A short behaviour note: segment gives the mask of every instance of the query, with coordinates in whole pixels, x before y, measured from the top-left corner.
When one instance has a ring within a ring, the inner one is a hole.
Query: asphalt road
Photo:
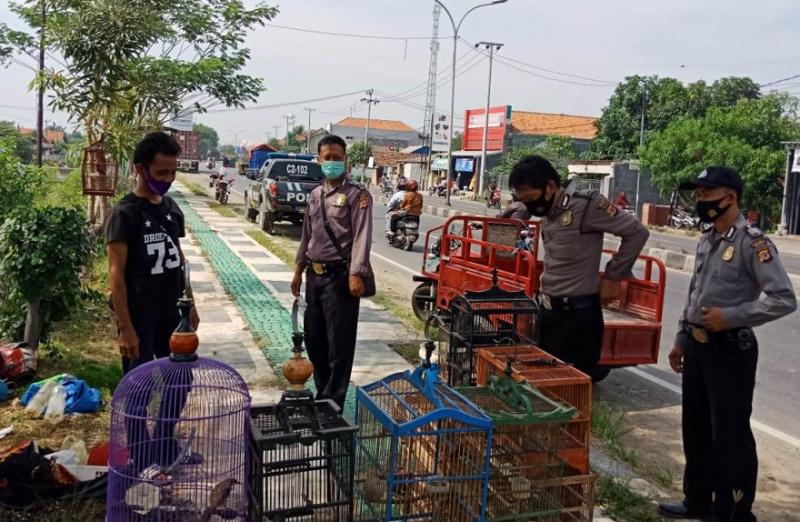
[[[800,336],[800,316],[797,312],[789,316],[756,329],[760,353],[753,417],[757,424],[766,426],[766,431],[773,431],[773,438],[800,451],[800,418],[797,414],[800,401],[800,353],[797,340]],[[680,399],[675,390],[680,388],[680,377],[672,372],[666,358],[671,349],[678,318],[684,306],[690,278],[689,274],[668,269],[659,362],[655,365],[639,368],[635,371],[615,370],[607,381],[599,384],[601,391],[604,386],[642,390],[665,403],[674,403]],[[379,260],[407,273],[409,288],[413,286],[411,275],[420,271],[425,233],[432,228],[442,225],[447,219],[428,215],[422,215],[420,241],[408,252],[389,246],[384,237],[384,219],[386,207],[376,201],[373,214],[373,252]],[[657,242],[668,242],[677,247],[694,248],[695,238],[684,238],[652,233],[649,246],[657,247]],[[234,184],[230,200],[234,205],[243,203],[243,191],[249,181],[241,175]],[[790,259],[786,264],[800,262],[799,256],[786,256]],[[611,238],[605,244],[612,249],[617,242]]]

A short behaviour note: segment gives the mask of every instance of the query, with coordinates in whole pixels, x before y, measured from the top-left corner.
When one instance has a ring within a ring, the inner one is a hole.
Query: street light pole
[[[638,156],[640,157],[641,153],[641,148],[643,147],[644,139],[645,124],[647,103],[647,88],[646,79],[642,79],[642,102],[639,147],[640,147]],[[638,206],[640,194],[641,163],[639,163],[637,174],[636,189],[634,209],[635,216],[639,217],[639,206]]]
[[[448,175],[446,195],[446,206],[450,206],[450,180],[452,173],[453,166],[452,155],[452,147],[454,120],[455,85],[457,53],[458,35],[461,25],[467,16],[472,12],[479,8],[504,3],[508,0],[496,0],[474,6],[465,13],[457,24],[450,12],[441,0],[434,0],[446,13],[451,23],[453,30],[453,54],[451,72],[451,93],[450,116],[448,163]]]
[[[482,196],[484,192],[485,180],[485,169],[487,158],[488,132],[489,116],[491,93],[492,71],[494,51],[502,49],[503,43],[489,42],[481,41],[475,47],[482,46],[489,50],[489,75],[487,92],[487,96],[484,117],[481,163],[478,190],[478,196]]]
[[[290,113],[291,114],[285,115],[283,117],[286,121],[286,148],[288,149],[289,145],[290,129],[289,127],[290,123],[294,123],[294,114]]]
[[[311,112],[315,111],[317,109],[313,107],[305,107],[302,109],[308,112],[308,117],[307,140],[307,154],[311,154],[310,144],[311,122]]]

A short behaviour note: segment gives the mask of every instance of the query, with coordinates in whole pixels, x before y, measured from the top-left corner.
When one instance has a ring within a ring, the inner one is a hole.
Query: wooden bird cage
[[[92,144],[84,149],[84,155],[82,165],[82,186],[84,195],[95,196],[114,196],[118,181],[119,171],[119,166],[117,162],[113,157],[106,149],[104,141],[100,140]]]

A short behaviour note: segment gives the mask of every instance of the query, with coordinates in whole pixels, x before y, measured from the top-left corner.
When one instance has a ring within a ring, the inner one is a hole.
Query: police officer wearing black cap
[[[700,519],[751,522],[757,520],[751,511],[756,489],[757,461],[756,446],[750,426],[758,347],[752,328],[784,316],[796,309],[796,299],[791,282],[780,262],[775,246],[759,229],[750,225],[740,212],[739,206],[743,185],[738,173],[728,167],[714,166],[708,168],[680,188],[695,190],[697,213],[702,222],[709,224],[697,247],[695,267],[674,347],[669,356],[670,366],[682,376],[682,417],[684,449],[686,461],[683,484],[684,500],[679,502],[663,502],[659,504],[660,514],[669,518]]]
[[[541,277],[538,299],[543,309],[540,332],[540,344],[546,351],[588,373],[594,372],[601,353],[604,331],[602,305],[619,297],[621,281],[632,276],[632,269],[650,233],[633,215],[621,211],[597,191],[579,191],[571,182],[562,187],[558,173],[546,159],[540,156],[532,155],[524,158],[514,166],[509,177],[509,183],[518,199],[532,216],[541,218],[542,239],[544,246],[544,271]],[[617,254],[604,266],[605,276],[601,282],[599,272],[605,232],[622,238]]]

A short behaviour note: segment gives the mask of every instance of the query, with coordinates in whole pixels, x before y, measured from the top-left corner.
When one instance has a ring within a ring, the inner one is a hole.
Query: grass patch
[[[191,191],[195,195],[205,197],[209,197],[208,193],[204,187],[198,183],[189,180],[187,176],[181,175],[178,180]]]
[[[286,246],[281,244],[274,238],[260,230],[246,230],[245,233],[259,244],[281,259],[285,263],[290,266],[295,266],[295,252],[291,250]]]
[[[658,486],[664,489],[673,489],[675,481],[674,477],[672,473],[669,469],[661,467],[655,470],[651,474],[652,476]]]
[[[625,412],[604,401],[594,401],[592,407],[592,417],[591,422],[592,434],[603,443],[613,456],[631,465],[637,465],[638,457],[635,451],[627,447],[622,439],[632,430],[628,425]]]
[[[402,342],[396,343],[388,343],[389,347],[414,366],[420,365],[421,361],[419,355],[420,343]]]
[[[424,322],[417,318],[414,314],[407,299],[402,300],[397,296],[389,292],[383,291],[378,291],[372,299],[374,302],[384,307],[410,328],[424,335]]]
[[[41,521],[56,522],[103,522],[105,518],[105,505],[103,499],[74,499],[69,499],[49,501],[40,508],[27,511],[8,510],[0,508],[0,520],[11,522],[37,522]]]
[[[228,207],[220,204],[219,202],[214,201],[208,203],[209,207],[220,215],[224,217],[233,218],[238,217],[238,215],[235,211]]]
[[[654,506],[648,498],[632,490],[628,484],[609,477],[600,477],[597,486],[597,501],[604,506],[605,514],[621,522],[660,522],[661,518],[657,514]]]
[[[84,380],[91,386],[100,389],[106,405],[122,375],[121,362],[116,346],[116,329],[104,297],[108,287],[107,278],[107,258],[103,255],[96,257],[84,280],[94,296],[86,299],[82,308],[68,320],[53,325],[49,339],[38,350],[37,381],[61,373],[69,373]],[[96,414],[67,415],[59,424],[54,426],[41,419],[29,418],[17,400],[0,405],[0,416],[3,426],[14,425],[15,431],[0,442],[0,451],[6,450],[24,440],[33,439],[43,446],[59,448],[66,434],[75,434],[84,440],[88,446],[107,440],[111,414],[105,406]],[[21,396],[24,388],[16,391],[17,397]]]

